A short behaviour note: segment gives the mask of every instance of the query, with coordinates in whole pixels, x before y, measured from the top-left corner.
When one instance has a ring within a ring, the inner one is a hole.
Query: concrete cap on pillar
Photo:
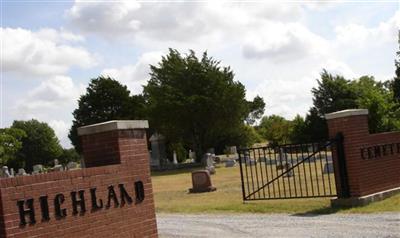
[[[339,112],[330,113],[326,114],[325,117],[328,120],[338,118],[353,116],[362,115],[368,115],[368,109],[346,109],[348,110],[337,111]]]
[[[109,121],[101,123],[94,124],[77,128],[78,136],[93,134],[103,132],[116,130],[131,129],[145,129],[149,128],[148,121],[146,120],[115,120],[113,121]]]

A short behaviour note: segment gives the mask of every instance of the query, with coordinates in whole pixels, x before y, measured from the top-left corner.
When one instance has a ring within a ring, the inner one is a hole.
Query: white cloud
[[[17,103],[17,110],[21,112],[21,113],[38,112],[45,109],[53,109],[68,106],[76,101],[84,89],[84,85],[75,86],[71,78],[64,76],[55,76],[42,82],[39,86],[35,88],[25,97]]]
[[[140,9],[140,4],[133,1],[105,2],[93,2],[75,1],[74,7],[67,11],[67,17],[70,18],[73,24],[77,24],[84,32],[98,33],[113,36],[113,34],[125,34],[139,29],[141,23],[136,18],[136,10]]]
[[[2,62],[4,72],[12,72],[32,77],[32,75],[43,76],[62,74],[68,71],[70,67],[75,66],[83,68],[93,67],[96,63],[95,57],[89,53],[86,49],[80,47],[64,44],[71,41],[75,42],[84,41],[83,37],[64,31],[58,31],[51,29],[45,29],[35,32],[20,28],[1,28],[0,38],[3,43]]]
[[[190,2],[161,3],[154,4],[134,1],[100,2],[91,2],[75,1],[74,5],[66,13],[66,17],[69,19],[71,26],[78,28],[84,33],[95,34],[111,39],[126,37],[132,42],[132,38],[139,39],[157,39],[161,41],[180,42],[197,41],[195,42],[208,41],[213,38],[217,38],[221,40],[220,33],[226,34],[237,35],[241,30],[245,30],[250,24],[255,24],[257,21],[266,19],[280,21],[288,21],[299,18],[302,10],[299,4],[285,4],[270,2],[264,4],[258,3],[231,3],[223,1],[207,2],[208,3]]]
[[[244,56],[250,58],[265,58],[277,61],[291,61],[299,59],[302,59],[307,56],[319,57],[327,55],[329,50],[328,43],[325,39],[311,32],[304,26],[298,23],[286,23],[286,24],[274,22],[266,22],[264,26],[256,31],[251,32],[246,36],[246,40],[242,47]]]
[[[400,28],[400,10],[398,10],[395,15],[386,21],[381,22],[378,26],[374,27],[368,27],[364,25],[358,24],[353,24],[353,23],[341,26],[337,26],[335,29],[337,41],[340,47],[355,47],[363,49],[369,46],[378,46],[388,42],[392,42],[397,37],[398,31]]]
[[[48,122],[49,126],[54,130],[56,135],[59,140],[61,145],[64,147],[68,148],[72,145],[70,145],[70,141],[68,137],[69,129],[71,128],[72,124],[72,122],[68,122],[61,120],[52,120]]]
[[[150,78],[149,74],[150,72],[150,65],[156,65],[161,58],[162,52],[149,52],[142,55],[134,65],[126,65],[119,68],[111,68],[102,70],[102,75],[109,76],[121,82],[122,84],[127,85],[128,89],[134,94],[142,93],[142,86],[146,84],[146,83]]]
[[[72,79],[66,76],[62,76],[58,75],[45,80],[40,83],[40,85],[33,89],[24,97],[17,101],[12,109],[13,118],[23,120],[27,120],[32,118],[49,123],[49,124],[55,131],[57,136],[64,147],[70,147],[70,143],[67,137],[72,120],[72,116],[71,112],[77,107],[77,101],[80,95],[84,93],[85,86],[81,84],[76,86],[73,82]]]

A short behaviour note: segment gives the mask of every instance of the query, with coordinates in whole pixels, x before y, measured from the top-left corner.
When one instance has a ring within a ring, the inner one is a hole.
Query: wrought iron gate
[[[278,199],[324,197],[331,197],[336,196],[336,191],[332,157],[332,153],[336,153],[337,149],[332,150],[333,146],[338,143],[336,139],[331,141],[319,143],[293,144],[284,145],[273,147],[270,146],[266,147],[239,149],[239,155],[240,169],[242,185],[243,200],[255,200]]]

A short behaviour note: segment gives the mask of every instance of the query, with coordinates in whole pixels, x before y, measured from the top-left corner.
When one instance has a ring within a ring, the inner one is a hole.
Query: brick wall
[[[132,128],[124,129],[118,129],[82,135],[82,143],[85,162],[90,168],[12,178],[0,179],[0,192],[1,196],[0,209],[0,237],[108,237],[157,237],[157,231],[147,148],[145,132],[143,128],[135,128],[131,124]],[[30,213],[27,211],[21,220],[18,203],[22,202],[24,210],[29,211],[29,199],[33,199],[33,203],[35,223],[31,224]],[[83,194],[84,208],[81,200]],[[21,224],[24,219],[27,224]],[[48,211],[48,215],[41,210]]]
[[[400,187],[400,132],[396,132],[373,134],[369,134],[368,125],[368,114],[367,110],[347,110],[327,115],[329,134],[332,139],[340,131],[344,137],[344,147],[350,193],[350,197],[358,197],[390,189]],[[335,173],[337,189],[341,190],[338,180],[338,160],[333,152],[333,156],[335,167]]]

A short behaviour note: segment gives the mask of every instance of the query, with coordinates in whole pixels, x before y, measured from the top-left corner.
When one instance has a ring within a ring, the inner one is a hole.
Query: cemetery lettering
[[[133,199],[125,188],[124,184],[118,184],[118,188],[116,188],[112,185],[108,186],[107,190],[108,192],[106,203],[103,203],[103,199],[98,197],[96,193],[97,188],[91,188],[89,189],[91,205],[91,212],[95,212],[103,208],[108,209],[112,207],[116,208],[118,207],[122,207],[126,204],[130,205],[133,203]],[[31,199],[17,201],[17,205],[20,218],[20,225],[23,226],[29,223],[32,225],[36,223],[36,212],[34,204],[34,198],[29,198]],[[80,190],[78,191],[71,191],[70,196],[72,203],[72,215],[84,215],[87,210],[86,207],[85,190]],[[69,213],[66,208],[63,208],[63,204],[67,198],[63,193],[57,193],[53,199],[54,205],[54,209],[55,219],[59,220],[66,217]],[[47,195],[39,197],[40,210],[42,223],[50,220],[49,209],[49,199]],[[144,187],[142,181],[137,181],[134,183],[135,197],[135,204],[141,203],[144,199]],[[28,223],[26,218],[29,218]],[[117,194],[116,190],[119,191]]]
[[[377,145],[366,147],[360,149],[361,157],[361,158],[365,160],[370,159],[374,159],[387,156],[396,154],[400,154],[400,143],[392,143],[388,144]]]

